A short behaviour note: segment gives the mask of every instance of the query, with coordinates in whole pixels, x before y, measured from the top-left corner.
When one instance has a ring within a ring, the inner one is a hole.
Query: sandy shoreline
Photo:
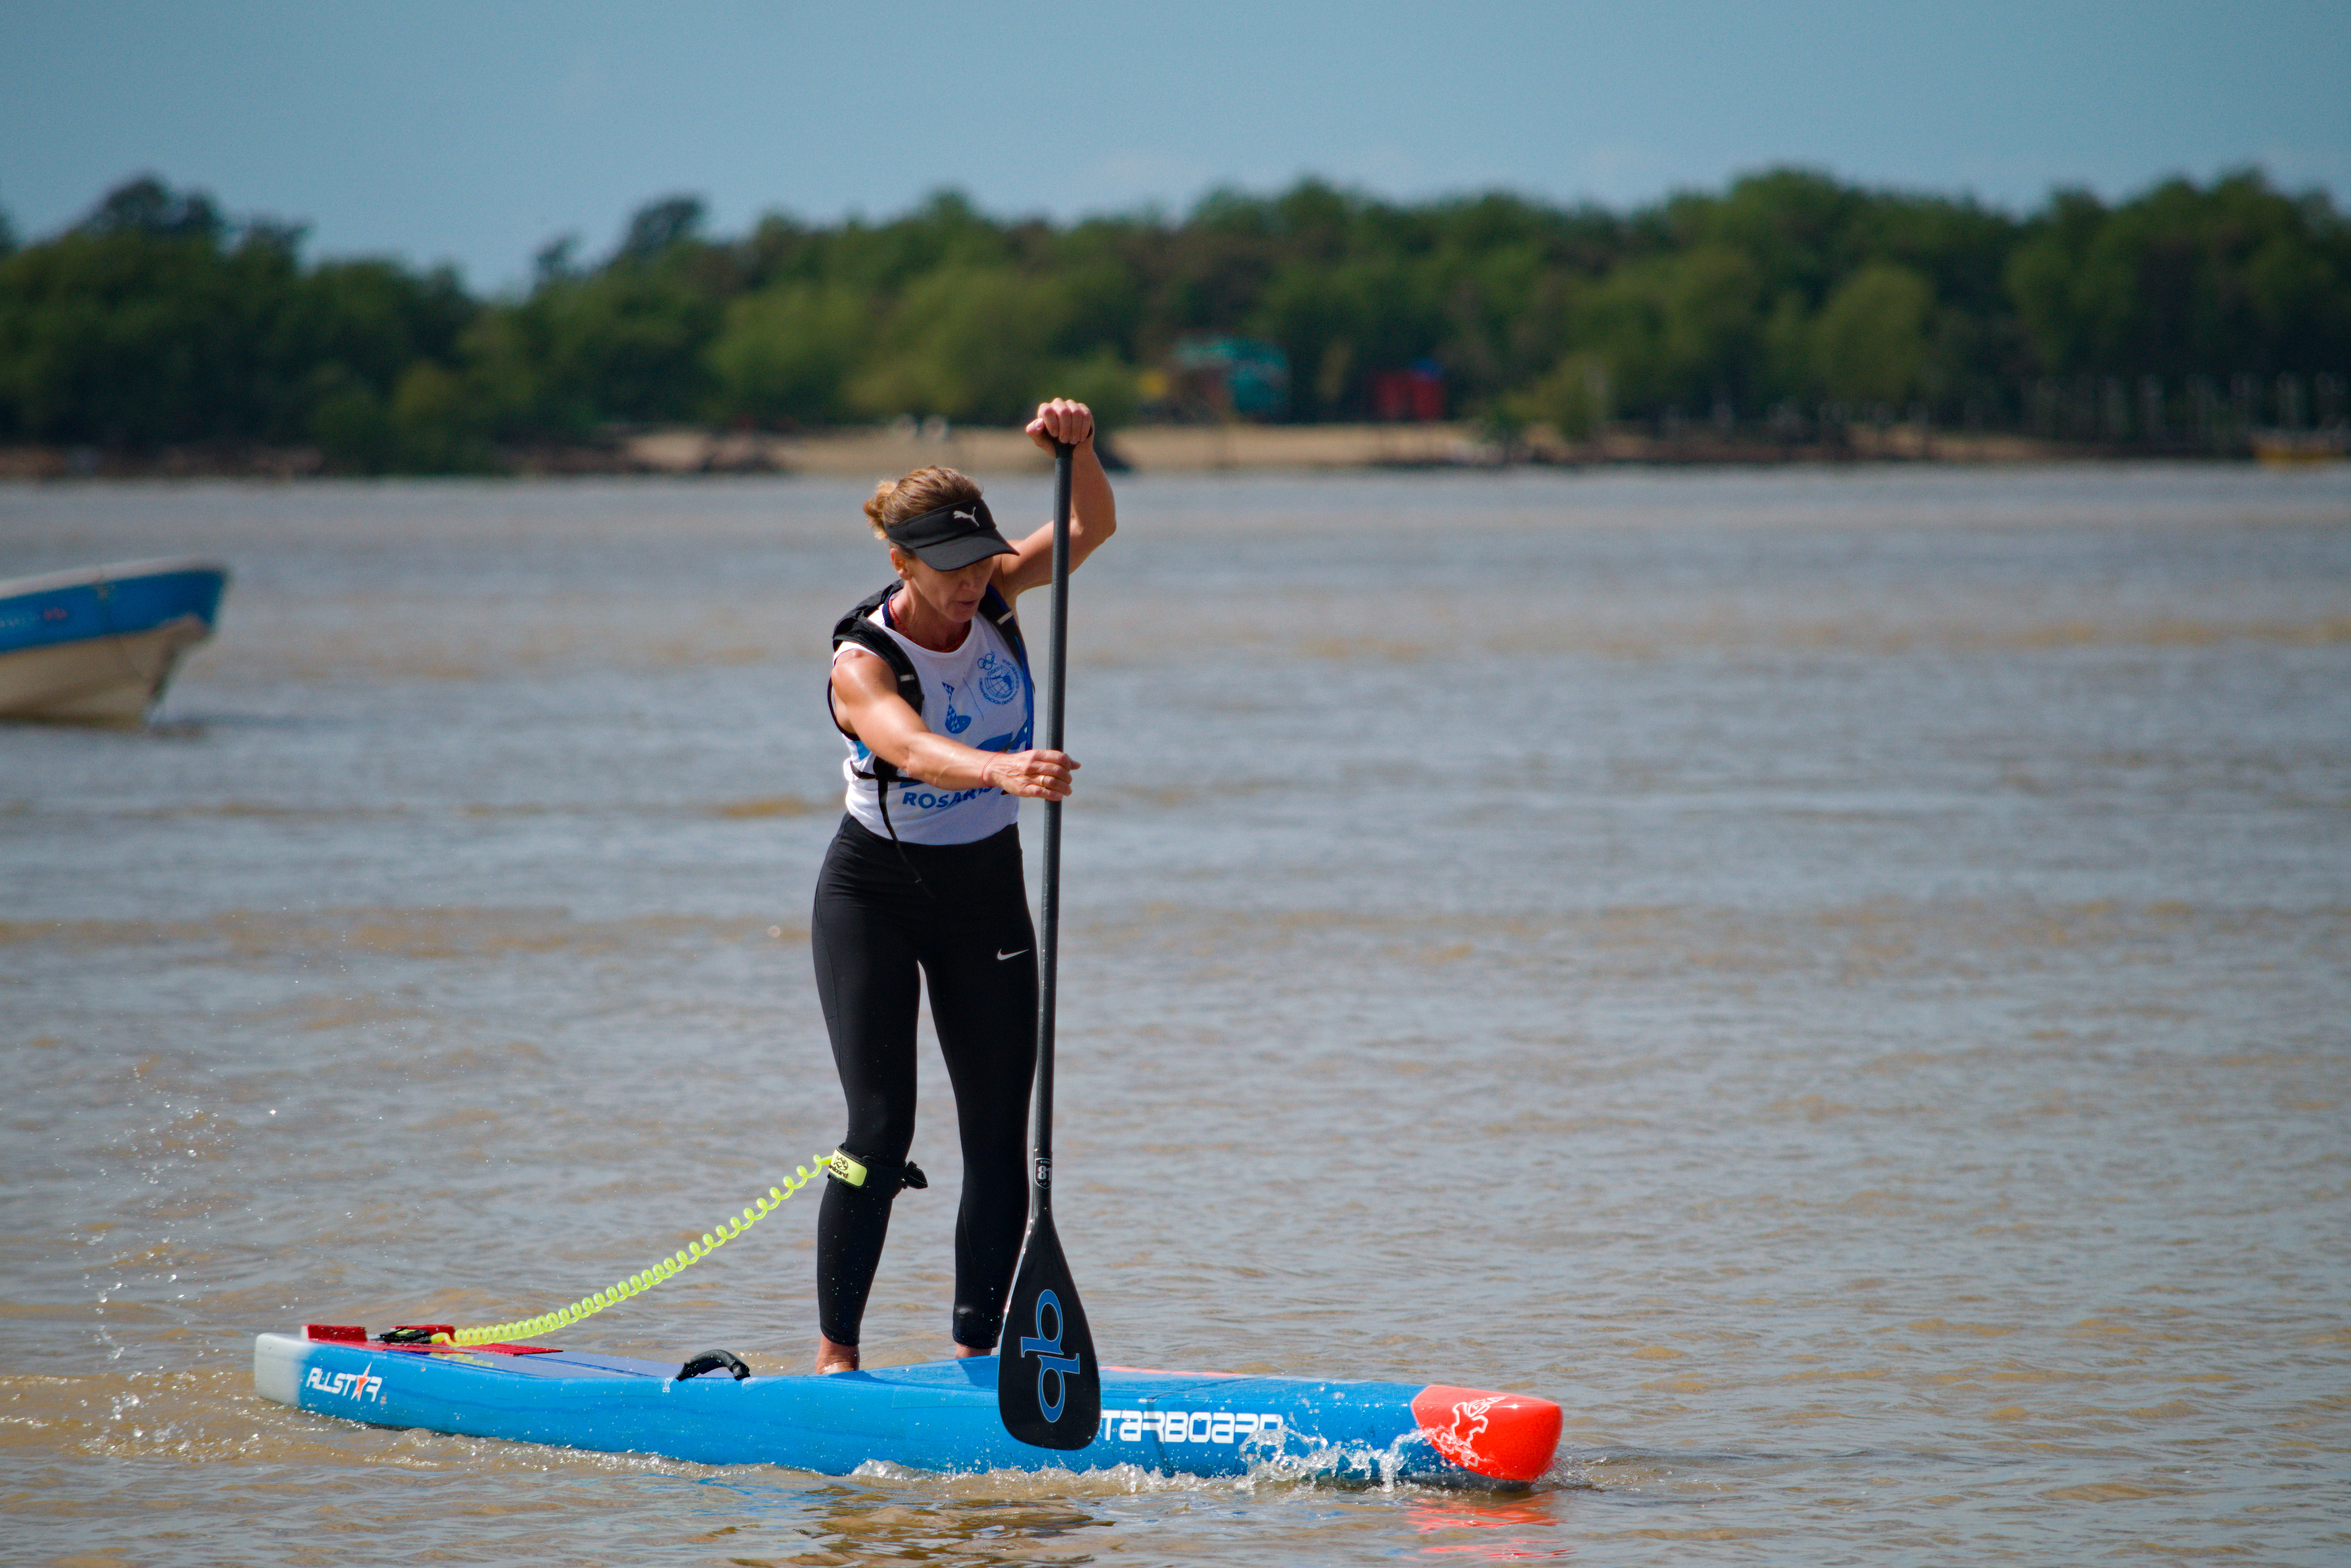
[[[1313,471],[1531,465],[1775,465],[1790,463],[1902,462],[2018,464],[2155,456],[2211,457],[2216,455],[2058,443],[2007,433],[1949,431],[1909,425],[1852,426],[1831,438],[1792,441],[1708,433],[1668,438],[1629,428],[1613,428],[1583,444],[1564,442],[1540,429],[1507,451],[1465,423],[1412,424],[1145,426],[1119,431],[1110,441],[1118,459],[1139,473]],[[1040,472],[1050,464],[1019,431],[968,427],[931,434],[885,427],[799,435],[675,427],[618,433],[593,444],[504,450],[499,455],[507,472],[519,476],[795,473],[858,477],[893,475],[933,462],[982,475]],[[299,478],[323,474],[324,462],[315,448],[193,445],[143,454],[28,446],[0,448],[0,479],[239,476]]]
[[[1152,425],[1121,430],[1108,439],[1116,461],[1139,473],[1272,472],[1494,466],[1510,463],[1558,465],[1605,464],[1777,464],[1793,461],[1920,461],[2024,463],[2111,454],[2007,434],[1939,433],[1902,426],[1855,429],[1843,441],[1785,444],[1705,435],[1667,440],[1629,429],[1607,431],[1591,442],[1572,444],[1540,430],[1510,452],[1482,438],[1479,428],[1465,423],[1302,425]],[[934,462],[978,475],[1044,472],[1050,463],[1019,430],[971,427],[932,435],[883,427],[798,436],[682,428],[632,434],[620,439],[609,453],[632,471],[672,474],[779,472],[848,476],[894,475]],[[575,472],[559,457],[543,470],[523,462],[522,471]]]

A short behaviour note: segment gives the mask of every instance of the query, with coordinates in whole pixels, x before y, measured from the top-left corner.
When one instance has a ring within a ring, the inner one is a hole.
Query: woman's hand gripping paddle
[[[1031,1117],[1033,1133],[1029,1225],[1007,1309],[998,1359],[998,1408],[1008,1433],[1024,1443],[1054,1449],[1082,1449],[1094,1439],[1100,1418],[1100,1371],[1084,1314],[1054,1228],[1050,1207],[1051,1125],[1061,801],[1048,800],[1045,809],[1038,1036]],[[1056,442],[1051,634],[1043,747],[1062,749],[1073,447]]]

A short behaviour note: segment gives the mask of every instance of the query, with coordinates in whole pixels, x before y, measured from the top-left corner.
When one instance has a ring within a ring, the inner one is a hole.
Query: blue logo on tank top
[[[954,698],[956,688],[953,685],[941,682],[947,697],[946,711],[945,720],[946,733],[951,736],[959,736],[974,723],[973,716],[959,713],[955,706]]]
[[[977,749],[994,752],[1019,751],[1029,748],[1031,725],[1026,718],[1018,729],[991,737],[973,744]]]
[[[1007,660],[1002,660],[992,651],[981,656],[976,666],[982,695],[991,704],[1003,705],[1011,701],[1018,689],[1017,674]]]

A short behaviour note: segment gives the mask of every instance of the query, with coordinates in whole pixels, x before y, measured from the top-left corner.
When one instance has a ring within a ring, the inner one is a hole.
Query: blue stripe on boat
[[[0,653],[97,637],[134,634],[192,614],[207,628],[215,622],[226,576],[225,569],[205,561],[137,562],[0,581]]]

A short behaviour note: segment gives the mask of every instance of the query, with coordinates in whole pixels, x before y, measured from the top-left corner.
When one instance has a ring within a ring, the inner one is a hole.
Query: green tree
[[[212,198],[202,191],[175,192],[152,174],[138,176],[110,191],[76,227],[75,233],[91,238],[132,235],[218,244],[227,226]]]
[[[173,442],[254,436],[267,423],[266,368],[260,348],[297,276],[297,263],[277,232],[265,231],[232,244],[203,199],[156,203],[142,181],[130,198],[118,191],[81,228],[0,260],[0,419],[34,439],[139,447]]]
[[[1760,271],[1742,251],[1708,243],[1684,252],[1630,264],[1608,277],[1586,294],[1579,311],[1577,344],[1598,355],[1607,366],[1617,403],[1629,412],[1652,413],[1669,406],[1703,411],[1719,399],[1750,402],[1765,324]]]
[[[632,215],[611,264],[615,267],[640,267],[653,264],[667,256],[675,247],[697,238],[705,215],[705,205],[698,196],[674,195],[645,204]]]
[[[1522,422],[1548,423],[1563,439],[1579,442],[1589,440],[1613,418],[1614,409],[1607,368],[1598,356],[1587,352],[1568,355],[1515,402],[1515,412]]]
[[[313,408],[322,399],[360,388],[379,401],[390,398],[408,367],[423,359],[451,366],[459,361],[463,336],[479,311],[454,271],[444,267],[422,277],[388,259],[360,259],[320,264],[291,287],[261,346],[267,374],[264,434],[275,439],[291,439],[309,423]]]
[[[1259,307],[1240,323],[1244,331],[1280,346],[1293,369],[1292,415],[1310,421],[1340,417],[1364,408],[1369,377],[1379,371],[1399,369],[1435,355],[1447,342],[1448,328],[1439,276],[1433,267],[1392,256],[1352,256],[1327,267],[1292,260],[1267,283]]]
[[[1871,262],[1859,268],[1836,287],[1813,325],[1813,342],[1818,383],[1830,396],[1856,402],[1902,405],[1939,391],[1940,378],[1935,361],[1935,305],[1928,281],[1910,269],[1892,263]]]
[[[1024,401],[1027,405],[1055,396],[1072,398],[1089,404],[1101,429],[1113,432],[1133,423],[1141,402],[1138,370],[1105,347],[1082,359],[1060,361],[1045,367]]]
[[[727,306],[723,327],[708,350],[708,366],[716,387],[710,405],[713,415],[723,421],[826,424],[849,418],[848,384],[872,337],[874,313],[866,298],[839,284],[785,283],[736,299]]]
[[[709,388],[706,352],[723,319],[724,302],[696,284],[684,267],[664,265],[616,267],[540,289],[522,308],[527,319],[521,340],[537,357],[536,378],[559,402],[579,401],[598,419],[647,422],[690,420],[703,405]]]
[[[1024,416],[1036,388],[1047,382],[1060,336],[1059,296],[1050,284],[1001,267],[977,270],[944,267],[912,284],[898,301],[882,335],[881,351],[855,374],[847,392],[852,407],[871,417],[938,414],[960,422],[1012,422]]]
[[[2216,375],[2316,370],[2351,362],[2351,230],[2323,196],[2293,199],[2273,191],[2257,173],[2240,173],[2200,189],[2186,180],[2170,181],[2113,210],[2084,192],[2060,193],[2032,224],[2006,265],[2006,280],[2036,368],[2056,373]]]
[[[459,375],[428,360],[419,360],[406,368],[390,402],[390,417],[395,465],[403,471],[417,473],[487,472],[496,465],[488,438],[488,422]]]
[[[308,411],[305,434],[318,446],[329,473],[375,475],[393,469],[400,455],[399,437],[385,397],[365,384],[347,377],[340,380],[323,378]]]

